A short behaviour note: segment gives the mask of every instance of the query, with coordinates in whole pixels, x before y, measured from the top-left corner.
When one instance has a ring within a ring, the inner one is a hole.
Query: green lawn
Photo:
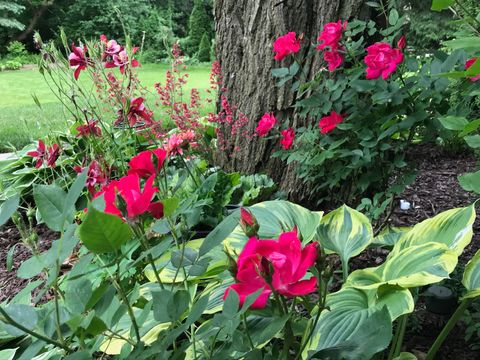
[[[61,104],[51,92],[40,73],[36,70],[24,70],[0,72],[0,152],[8,151],[10,144],[19,149],[33,140],[43,137],[52,131],[68,129],[70,117],[63,109]],[[142,66],[138,71],[141,82],[144,86],[154,91],[153,84],[165,81],[165,72],[170,66],[161,64],[148,64]],[[189,66],[188,72],[190,75],[186,89],[197,88],[201,90],[208,88],[210,68],[208,65]],[[40,101],[41,109],[35,104],[32,95],[36,96]],[[212,104],[206,108],[205,112],[213,109]],[[153,102],[155,97],[151,94],[151,99],[147,98]],[[83,72],[79,78],[86,77]]]

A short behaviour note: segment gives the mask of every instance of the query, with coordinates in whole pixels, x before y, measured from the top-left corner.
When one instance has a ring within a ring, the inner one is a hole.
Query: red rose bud
[[[407,37],[403,36],[398,40],[397,45],[397,46],[400,50],[401,49],[405,48],[406,44],[406,38]]]
[[[250,210],[248,210],[242,207],[240,210],[241,216],[240,221],[240,225],[242,229],[246,236],[251,237],[255,236],[258,232],[259,228],[259,225],[256,219]]]

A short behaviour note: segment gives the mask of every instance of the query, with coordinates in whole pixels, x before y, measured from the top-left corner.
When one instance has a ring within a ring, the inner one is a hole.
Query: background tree
[[[0,1],[0,27],[4,28],[11,29],[23,30],[26,26],[16,19],[18,15],[22,13],[25,8],[24,6],[19,4],[15,1]]]
[[[211,42],[207,34],[205,33],[202,37],[199,47],[199,51],[198,52],[197,57],[200,62],[206,62],[210,61]]]
[[[229,101],[249,118],[248,129],[252,134],[260,117],[266,112],[274,112],[277,118],[281,121],[292,116],[292,105],[294,99],[287,86],[281,88],[275,87],[275,81],[271,75],[271,70],[276,67],[290,65],[286,59],[281,65],[273,58],[272,43],[279,36],[291,31],[304,34],[303,46],[307,52],[311,44],[315,44],[318,35],[325,23],[358,16],[364,4],[364,0],[343,0],[339,1],[321,0],[286,0],[282,1],[246,0],[216,0],[215,7],[217,57],[221,64],[224,85],[228,90]],[[294,166],[286,166],[277,159],[271,158],[271,154],[278,144],[258,138],[249,141],[241,136],[231,139],[228,149],[217,154],[218,164],[228,170],[234,170],[247,173],[264,172],[268,173],[294,201],[303,201],[308,193],[307,187],[297,181]],[[312,73],[319,67],[318,56],[304,65]],[[237,152],[233,152],[236,147],[241,149]]]
[[[213,21],[212,23],[213,15],[211,9],[208,2],[204,0],[195,0],[193,9],[191,15],[189,19],[189,27],[188,38],[186,44],[186,52],[190,54],[196,54],[199,50],[201,41],[203,36],[206,34],[209,42],[213,37],[213,27],[212,29]]]

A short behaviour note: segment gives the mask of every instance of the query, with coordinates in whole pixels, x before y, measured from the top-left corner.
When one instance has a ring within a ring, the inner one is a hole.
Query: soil
[[[417,177],[414,183],[410,186],[396,199],[396,207],[391,219],[391,225],[396,226],[411,226],[434,215],[451,208],[469,205],[478,198],[475,194],[466,192],[458,185],[457,176],[466,172],[473,172],[476,168],[476,159],[471,155],[449,155],[432,146],[418,146],[408,155],[409,159],[416,163]],[[415,310],[410,316],[403,351],[413,352],[421,360],[430,347],[448,319],[448,316],[440,316],[427,311],[423,301],[419,301]],[[15,251],[13,271],[7,273],[6,266],[7,251],[15,244],[19,242],[20,237],[18,232],[12,224],[6,224],[0,231],[0,302],[11,298],[30,281],[19,279],[15,276],[15,271],[24,260],[28,259],[31,255],[30,251],[22,246],[17,246]],[[437,355],[438,360],[447,360],[480,359],[480,352],[471,350],[464,340],[465,326],[460,323],[452,331]],[[351,260],[350,267],[354,269],[377,266],[383,262],[389,251],[382,249],[372,249]],[[478,218],[474,225],[474,238],[460,258],[460,263],[465,264],[480,247],[480,222]],[[52,240],[56,238],[56,234],[43,227],[39,227],[40,248],[44,250],[49,248]],[[401,198],[411,203],[411,208],[407,211],[401,211],[398,204]]]
[[[39,278],[27,279],[21,279],[16,276],[16,271],[22,262],[30,258],[32,254],[30,250],[21,243],[19,230],[10,222],[0,228],[0,302],[11,299],[30,282]],[[57,239],[57,234],[43,226],[38,226],[36,230],[39,237],[39,250],[44,251],[50,248],[52,241]],[[15,244],[19,244],[15,248],[14,253],[12,270],[8,271],[6,267],[7,257],[8,252]]]

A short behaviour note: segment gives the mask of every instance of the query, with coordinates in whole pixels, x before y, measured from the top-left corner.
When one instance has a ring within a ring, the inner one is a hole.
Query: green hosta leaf
[[[0,226],[4,225],[16,211],[19,205],[20,198],[19,195],[14,195],[6,200],[0,207]]]
[[[458,130],[463,130],[465,126],[469,123],[467,119],[465,117],[453,116],[447,116],[445,117],[441,117],[438,119],[442,125],[444,127],[449,130],[455,130],[460,131]]]
[[[17,348],[2,350],[0,352],[0,360],[13,360],[16,352],[18,350],[18,346]]]
[[[349,287],[345,287],[337,292],[327,296],[327,304],[328,309],[323,311],[315,328],[311,339],[307,345],[305,353],[317,353],[322,350],[328,353],[336,348],[343,353],[348,350],[352,351],[352,356],[344,355],[346,359],[358,359],[369,358],[374,354],[388,346],[391,335],[391,322],[399,316],[413,311],[414,303],[410,291],[389,285],[377,289],[369,290],[362,290]],[[357,341],[359,337],[362,338],[362,334],[366,335],[376,328],[382,328],[383,335],[389,335],[377,344],[375,337],[380,336],[365,336],[364,343]],[[374,315],[380,312],[384,314],[379,318]],[[356,351],[366,352],[360,355]]]
[[[462,208],[450,209],[422,222],[417,224],[400,238],[392,251],[397,252],[410,246],[423,244],[431,242],[442,243],[446,245],[451,249],[455,251],[457,255],[460,255],[465,247],[469,244],[473,235],[472,226],[476,215],[474,205]]]
[[[480,148],[480,135],[470,135],[472,136],[467,136],[464,138],[468,145],[472,148]]]
[[[412,228],[409,227],[388,227],[373,239],[373,244],[380,246],[386,246],[393,247],[400,238],[407,232]]]
[[[322,349],[311,357],[313,359],[327,359],[366,360],[371,359],[373,355],[387,348],[392,338],[392,325],[387,309],[382,309],[368,316],[362,323],[361,328],[357,328],[355,332],[348,340],[329,348]]]
[[[468,291],[463,298],[472,298],[480,296],[480,249],[470,260],[465,267],[462,282],[464,286]]]
[[[372,227],[367,217],[358,211],[344,205],[323,217],[317,231],[319,241],[323,248],[329,251],[339,254],[345,264],[351,258],[361,253],[373,240],[373,232]]]
[[[120,247],[133,237],[133,233],[129,225],[115,215],[107,214],[97,210],[92,206],[90,206],[86,217],[79,229],[79,235],[86,248],[95,253],[105,253],[118,251]]]
[[[458,176],[458,180],[462,188],[467,191],[472,191],[477,193],[480,194],[480,171],[478,171],[474,173],[467,173],[463,175]]]
[[[446,9],[450,6],[454,4],[454,0],[433,0],[432,3],[431,9],[435,11],[440,11]]]
[[[354,271],[348,278],[347,285],[359,288],[369,289],[373,289],[385,284],[397,285],[406,288],[418,287],[438,282],[448,277],[450,273],[454,270],[458,260],[458,256],[454,251],[449,249],[446,244],[431,242],[420,245],[406,247],[400,251],[390,253],[384,264],[377,267]]]
[[[61,188],[56,185],[47,185],[33,184],[33,194],[35,203],[42,218],[50,229],[57,231],[62,231],[65,224],[65,207],[66,193]]]

